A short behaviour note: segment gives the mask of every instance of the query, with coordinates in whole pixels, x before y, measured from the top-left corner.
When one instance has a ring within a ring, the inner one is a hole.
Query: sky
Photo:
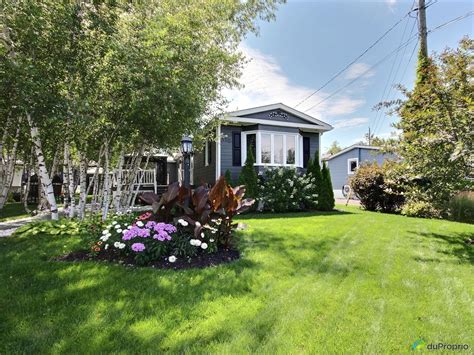
[[[311,115],[332,125],[334,129],[322,136],[323,153],[336,139],[343,148],[362,140],[369,127],[378,137],[387,137],[397,130],[390,126],[399,118],[372,109],[377,103],[402,97],[392,85],[401,84],[411,89],[414,82],[417,51],[417,30],[416,19],[406,15],[412,7],[414,0],[375,0],[371,1],[349,0],[290,0],[285,4],[279,5],[275,20],[271,22],[259,21],[259,35],[250,35],[241,43],[241,50],[248,59],[240,81],[245,87],[240,89],[226,90],[225,95],[230,101],[229,110],[241,109],[281,102]],[[474,15],[433,31],[428,36],[428,52],[439,52],[448,47],[455,48],[462,37],[468,35],[473,36]],[[428,30],[474,10],[474,1],[436,0],[426,0],[426,4],[433,3],[426,9]],[[328,85],[312,96],[308,97],[342,69],[354,60],[386,31],[401,19],[403,19],[388,35]]]

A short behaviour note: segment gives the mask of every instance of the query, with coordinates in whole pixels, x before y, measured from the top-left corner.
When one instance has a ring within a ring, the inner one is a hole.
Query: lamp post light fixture
[[[184,182],[184,186],[188,188],[190,187],[190,158],[193,152],[192,149],[192,138],[188,136],[183,136],[182,140],[181,141],[181,150],[183,157],[184,176],[183,178]]]

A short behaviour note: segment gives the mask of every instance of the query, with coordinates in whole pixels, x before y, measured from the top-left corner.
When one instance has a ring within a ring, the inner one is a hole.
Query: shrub
[[[470,223],[474,223],[474,191],[465,191],[458,194],[452,198],[449,204],[449,212],[450,218],[457,221]]]
[[[319,153],[317,150],[315,153],[314,159],[309,159],[307,169],[306,175],[312,177],[314,180],[314,189],[313,194],[319,195],[318,196],[318,200],[314,200],[315,203],[308,207],[314,208],[318,208],[318,201],[320,201],[319,196],[321,192],[322,178],[322,174],[319,162]]]
[[[321,172],[322,178],[319,197],[318,198],[318,209],[325,211],[330,211],[334,209],[335,205],[334,194],[331,179],[330,172],[325,163],[324,162]]]
[[[271,168],[265,170],[260,186],[259,200],[263,202],[265,210],[276,212],[299,211],[311,208],[317,204],[316,186],[314,183],[314,179],[310,174],[302,175],[298,174],[297,170],[293,168],[280,167],[278,168]]]
[[[408,200],[404,205],[401,211],[401,214],[411,217],[435,218],[440,218],[440,211],[434,208],[430,202],[424,201],[416,201]]]
[[[234,187],[236,185],[233,183],[232,174],[231,176],[231,171],[228,169],[227,169],[224,176],[226,181],[230,186]]]
[[[400,209],[404,202],[404,190],[402,182],[397,175],[398,173],[397,164],[392,162],[386,162],[383,166],[379,166],[376,162],[372,163],[364,164],[358,168],[355,174],[351,177],[350,182],[351,187],[359,199],[364,209],[372,211],[380,210],[384,212],[394,212]]]
[[[256,198],[258,194],[258,176],[254,166],[255,162],[255,159],[253,155],[252,149],[249,149],[247,153],[247,158],[245,164],[242,169],[239,178],[239,184],[245,186],[246,190],[246,195],[250,198]]]

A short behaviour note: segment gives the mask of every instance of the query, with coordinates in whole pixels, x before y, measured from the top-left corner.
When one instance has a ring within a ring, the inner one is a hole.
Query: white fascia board
[[[329,126],[329,128],[321,126],[316,128],[315,124],[304,124],[288,122],[274,121],[265,120],[249,118],[232,116],[226,116],[225,118],[221,118],[221,120],[233,123],[239,123],[260,124],[285,127],[299,128],[303,130],[310,130],[316,132],[324,132],[332,130],[332,127]]]

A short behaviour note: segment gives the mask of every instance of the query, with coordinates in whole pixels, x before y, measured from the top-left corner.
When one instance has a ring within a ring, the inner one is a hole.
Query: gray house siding
[[[281,109],[271,110],[245,115],[242,115],[241,117],[272,121],[285,122],[305,124],[308,124],[309,122],[298,117]]]
[[[395,156],[391,154],[385,154],[381,153],[377,150],[371,149],[357,148],[357,147],[327,161],[326,162],[331,174],[331,179],[334,190],[342,195],[342,187],[349,183],[349,179],[352,174],[348,174],[348,159],[358,158],[359,166],[365,163],[376,161],[380,166],[386,160],[391,159],[395,159]]]
[[[310,159],[313,159],[315,156],[315,154],[318,150],[320,157],[319,146],[319,133],[315,133],[301,132],[301,133],[304,139],[304,137],[309,137],[310,139]]]
[[[232,155],[232,136],[233,132],[242,132],[242,127],[238,126],[226,125],[222,125],[221,128],[221,173],[223,176],[226,172],[226,170],[229,170],[234,181],[238,180],[242,166],[233,166]],[[242,162],[243,165],[246,162]]]
[[[205,166],[204,160],[205,152],[204,147],[202,150],[195,152],[193,159],[193,184],[197,186],[203,184],[214,184],[216,179],[215,180],[216,170],[216,142],[210,142],[211,150],[211,161],[209,165]]]

